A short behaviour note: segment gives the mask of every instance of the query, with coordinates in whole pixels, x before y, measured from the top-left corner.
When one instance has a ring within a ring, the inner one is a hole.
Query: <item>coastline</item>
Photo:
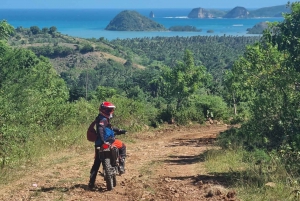
[[[204,19],[193,19],[185,17],[190,9],[145,9],[139,10],[141,13],[148,16],[151,10],[155,13],[155,18],[153,20],[163,25],[168,29],[172,26],[193,26],[202,31],[203,32],[178,32],[172,31],[158,32],[154,31],[150,32],[130,32],[106,31],[105,28],[109,23],[121,9],[32,9],[28,10],[20,9],[0,9],[0,19],[5,19],[10,24],[16,28],[19,27],[29,28],[32,26],[37,26],[41,29],[45,27],[49,27],[53,26],[57,27],[58,32],[71,36],[85,38],[98,38],[103,37],[108,40],[132,38],[158,37],[172,37],[176,36],[180,37],[203,36],[224,36],[256,36],[258,35],[247,34],[247,29],[252,27],[256,24],[267,19],[270,21],[280,21],[284,18],[265,18],[231,19],[222,18]],[[213,33],[207,33],[208,30],[213,30]],[[242,26],[232,26],[237,24],[244,25]]]

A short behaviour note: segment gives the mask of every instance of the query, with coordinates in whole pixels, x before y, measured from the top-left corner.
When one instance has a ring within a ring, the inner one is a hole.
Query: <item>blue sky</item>
[[[204,0],[141,0],[1,0],[0,9],[3,8],[49,8],[47,9],[56,8],[64,9],[69,8],[74,8],[78,9],[83,8],[124,8],[128,9],[133,8],[195,8],[199,7],[208,8],[233,8],[237,6],[242,6],[248,8],[257,8],[287,4],[288,0]],[[291,2],[296,2],[292,0]]]

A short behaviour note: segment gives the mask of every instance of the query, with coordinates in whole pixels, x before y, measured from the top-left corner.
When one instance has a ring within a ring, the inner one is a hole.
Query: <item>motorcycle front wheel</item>
[[[103,166],[104,164],[105,177],[107,189],[108,191],[112,190],[115,185],[116,182],[113,181],[117,179],[115,177],[114,179],[114,175],[113,171],[112,173],[113,169],[110,162],[110,158],[106,158],[105,160],[104,158],[104,162]]]

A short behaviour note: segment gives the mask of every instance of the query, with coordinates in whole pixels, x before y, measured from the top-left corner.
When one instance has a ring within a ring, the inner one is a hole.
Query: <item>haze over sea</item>
[[[150,37],[161,36],[169,37],[174,36],[180,36],[184,37],[200,35],[221,35],[240,36],[242,35],[253,36],[246,33],[247,28],[251,28],[256,24],[263,21],[282,21],[284,18],[263,18],[241,19],[189,19],[187,17],[192,8],[190,9],[126,9],[129,10],[134,10],[143,15],[148,17],[151,11],[153,11],[155,16],[153,20],[163,25],[167,28],[174,26],[183,26],[187,25],[194,26],[198,29],[202,29],[202,32],[148,32],[106,31],[105,28],[114,17],[125,9],[42,9],[0,9],[0,20],[6,19],[10,24],[16,28],[21,26],[25,28],[28,28],[32,26],[38,26],[39,28],[55,26],[61,33],[76,37],[89,38],[98,38],[103,37],[109,40],[117,39]],[[208,30],[213,30],[215,33],[207,33]],[[230,10],[233,8],[223,9],[218,10]]]

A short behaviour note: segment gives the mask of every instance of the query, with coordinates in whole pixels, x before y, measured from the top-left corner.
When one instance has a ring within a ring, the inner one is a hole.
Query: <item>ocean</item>
[[[134,10],[143,15],[148,17],[151,11],[154,13],[155,17],[153,20],[163,25],[167,28],[174,26],[181,26],[190,25],[202,30],[201,32],[169,32],[171,31],[159,32],[154,31],[150,32],[105,31],[105,28],[114,17],[125,9],[74,9],[70,10],[64,9],[0,9],[0,20],[5,20],[10,24],[16,28],[21,26],[25,28],[28,28],[32,26],[37,26],[41,28],[55,26],[61,33],[76,37],[87,38],[98,38],[103,37],[108,40],[132,38],[137,38],[161,36],[166,37],[176,36],[185,37],[200,35],[218,35],[239,36],[243,35],[252,36],[246,33],[248,28],[252,28],[256,24],[263,21],[267,21],[271,22],[284,20],[281,18],[264,18],[242,19],[192,19],[186,18],[192,9],[155,9],[126,9],[129,10]],[[207,33],[208,30],[213,30],[215,33]],[[231,10],[229,9],[221,9],[224,10]]]

